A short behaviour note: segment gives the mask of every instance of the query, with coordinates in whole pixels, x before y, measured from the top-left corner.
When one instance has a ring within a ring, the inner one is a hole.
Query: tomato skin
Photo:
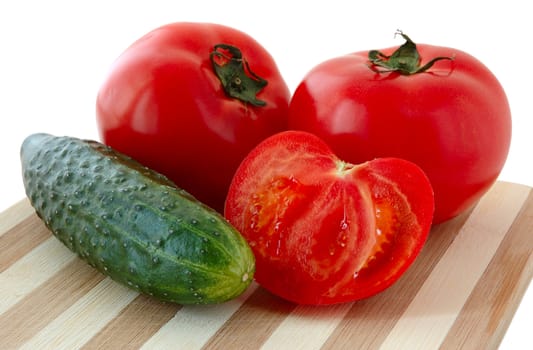
[[[251,151],[238,168],[230,186],[225,207],[225,216],[247,239],[256,257],[256,279],[259,284],[276,295],[296,303],[320,305],[353,301],[371,296],[391,286],[412,263],[422,248],[430,229],[434,210],[433,192],[429,181],[423,171],[412,162],[391,158],[377,159],[358,165],[352,165],[339,160],[325,142],[313,134],[299,131],[286,131],[267,138]]]
[[[256,41],[248,35],[235,29],[217,24],[180,22],[165,25],[152,31],[136,41],[119,56],[99,91],[96,104],[98,129],[103,142],[162,173],[203,202],[221,211],[228,187],[234,172],[240,162],[250,150],[266,137],[287,128],[287,118],[290,93],[271,55]],[[257,98],[265,102],[266,106],[255,106],[227,96],[212,66],[210,55],[216,44],[230,44],[238,48],[254,73],[269,83],[257,94]]]
[[[326,61],[313,68],[298,86],[290,103],[289,118],[289,128],[312,132],[329,144],[339,157],[353,163],[359,163],[379,157],[397,157],[409,160],[417,164],[425,171],[433,186],[436,205],[434,222],[439,223],[458,215],[471,207],[490,187],[497,178],[506,160],[511,140],[511,117],[510,108],[504,91],[497,79],[481,62],[467,53],[451,48],[421,44],[417,46],[423,64],[437,56],[453,57],[453,61],[445,60],[438,61],[426,72],[409,75],[403,75],[397,72],[378,73],[369,68],[368,52],[358,52]],[[381,50],[387,55],[391,55],[398,47]]]

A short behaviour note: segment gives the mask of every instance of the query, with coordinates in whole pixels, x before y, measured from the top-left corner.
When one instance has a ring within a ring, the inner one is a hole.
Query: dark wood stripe
[[[339,325],[324,344],[323,349],[371,349],[378,348],[407,308],[420,288],[455,238],[457,234],[465,223],[472,211],[470,211],[462,215],[439,225],[434,226],[422,251],[411,267],[406,272],[393,286],[379,294],[367,299],[355,302],[347,314]]]
[[[80,259],[76,259],[60,270],[51,278],[4,313],[0,315],[0,340],[5,348],[16,348],[32,337],[83,296],[104,279],[104,276]]]
[[[51,236],[51,232],[47,229],[42,221],[34,213],[10,229],[0,237],[0,273],[4,271],[15,262],[27,254],[32,250]]]
[[[203,347],[205,349],[257,349],[269,338],[272,333],[287,316],[297,306],[274,295],[259,286],[246,301]]]
[[[533,262],[532,258],[533,244],[533,190],[529,195],[520,212],[501,243],[487,268],[475,287],[442,344],[443,349],[473,348],[486,349],[495,349],[499,346],[524,293],[533,276]],[[487,304],[492,305],[492,308],[486,308]]]
[[[180,305],[162,302],[150,297],[141,294],[122,310],[119,315],[110,322],[88,342],[84,345],[83,349],[138,349],[162,327],[166,323],[172,318],[181,307]]]

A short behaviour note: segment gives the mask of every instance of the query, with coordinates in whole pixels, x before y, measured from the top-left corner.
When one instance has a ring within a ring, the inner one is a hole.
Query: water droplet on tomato
[[[281,239],[278,239],[276,245],[276,250],[275,252],[276,256],[279,256],[281,252]]]
[[[257,203],[256,203],[251,207],[251,211],[250,209],[252,215],[255,215],[259,214],[262,209],[262,205]]]
[[[337,239],[337,244],[341,247],[343,248],[347,245],[346,241],[347,243],[347,236],[344,234],[343,234]]]
[[[348,222],[344,220],[341,221],[340,229],[343,230],[347,230],[349,225],[348,226]]]
[[[250,219],[249,227],[251,231],[257,232],[259,229],[259,224],[258,226],[259,220],[258,215],[252,215],[252,217]]]

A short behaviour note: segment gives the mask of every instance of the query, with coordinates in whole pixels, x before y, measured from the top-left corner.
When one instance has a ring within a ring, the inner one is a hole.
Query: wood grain
[[[16,305],[5,312],[0,319],[0,336],[5,346],[10,347],[28,340],[71,306],[100,282],[105,277],[84,262],[76,259],[61,269],[41,287],[35,289],[21,300]]]
[[[50,232],[44,228],[44,224],[39,220],[35,220],[34,216],[27,216],[18,223],[12,225],[12,229],[8,231],[0,236],[0,252],[3,252],[0,256],[0,273],[7,269],[10,265],[26,255],[51,236]],[[20,234],[20,232],[28,232],[28,234]]]
[[[160,329],[165,324],[171,319],[180,308],[179,305],[164,303],[144,295],[139,295],[127,306],[110,322],[98,333],[91,338],[83,347],[83,349],[138,349]],[[131,329],[137,329],[135,333],[131,333]],[[128,325],[127,329],[123,325]]]
[[[533,271],[532,253],[533,245],[533,191],[531,191],[521,211],[514,221],[508,233],[499,246],[490,263],[485,270],[454,323],[442,345],[444,349],[473,348],[496,348],[501,341],[516,309],[530,282]],[[490,308],[485,307],[486,304],[494,306]]]
[[[0,237],[5,233],[9,231],[12,227],[18,224],[26,218],[34,214],[33,208],[29,205],[29,201],[26,199],[22,199],[11,207],[5,211],[0,213]]]
[[[389,289],[373,297],[352,303],[322,307],[299,306],[278,298],[254,283],[243,295],[225,304],[206,306],[183,306],[160,302],[119,285],[90,267],[59,243],[48,231],[34,213],[27,200],[22,200],[0,215],[0,349],[140,349],[329,349],[496,349],[533,275],[533,191],[527,186],[498,182],[472,210],[452,220],[434,227],[420,256],[402,278]]]
[[[522,191],[518,187],[502,185],[492,190],[476,207],[460,230],[456,238],[449,247],[418,291],[416,296],[395,326],[390,332],[382,345],[383,349],[420,349],[437,348],[442,342],[470,294],[521,208],[529,193]],[[482,220],[491,216],[493,211],[498,213],[498,220]]]

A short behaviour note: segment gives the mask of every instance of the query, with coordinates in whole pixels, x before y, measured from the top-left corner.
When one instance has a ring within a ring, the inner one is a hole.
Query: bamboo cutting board
[[[279,299],[254,284],[240,297],[224,304],[208,306],[182,306],[160,302],[127,289],[105,277],[79,259],[50,234],[34,213],[26,199],[0,214],[0,349],[51,349],[195,349],[199,348],[212,349],[378,349],[490,349],[498,346],[533,275],[533,191],[527,186],[498,182],[470,212],[433,228],[428,242],[414,264],[398,282],[383,293],[362,301],[326,307],[297,306]]]

